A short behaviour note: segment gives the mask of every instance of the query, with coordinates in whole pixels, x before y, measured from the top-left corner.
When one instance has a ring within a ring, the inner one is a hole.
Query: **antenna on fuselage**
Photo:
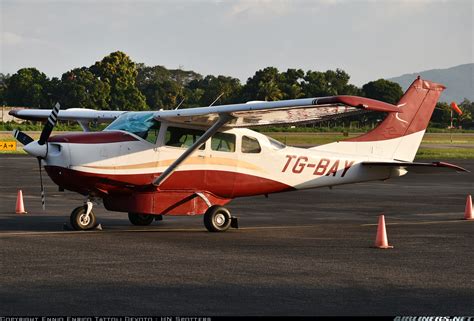
[[[221,98],[224,93],[223,91],[208,107],[210,107],[214,105],[214,103],[215,103]]]
[[[183,98],[176,108],[174,110],[180,109],[179,108],[185,100],[185,98]]]

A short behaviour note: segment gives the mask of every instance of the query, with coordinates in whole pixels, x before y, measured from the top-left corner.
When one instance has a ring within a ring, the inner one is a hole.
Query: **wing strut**
[[[204,143],[223,126],[232,119],[235,118],[227,113],[220,113],[217,121],[191,146],[178,158],[158,177],[151,183],[155,186],[160,186],[174,171],[181,163],[185,160],[197,149]]]

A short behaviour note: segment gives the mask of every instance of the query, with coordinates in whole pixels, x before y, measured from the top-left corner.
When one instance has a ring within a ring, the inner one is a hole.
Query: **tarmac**
[[[46,212],[41,209],[39,178],[36,158],[18,155],[0,155],[0,315],[198,315],[202,316],[293,315],[426,315],[441,316],[474,315],[474,221],[463,221],[466,196],[474,193],[474,160],[453,160],[449,162],[468,168],[472,173],[411,174],[397,179],[320,189],[237,199],[228,208],[239,218],[240,228],[221,233],[210,233],[205,230],[201,217],[169,217],[148,227],[131,226],[125,213],[108,212],[101,205],[93,208],[104,230],[81,232],[62,230],[73,208],[82,204],[82,196],[69,192],[58,192],[56,186],[46,177]],[[389,243],[395,248],[386,250],[374,248],[378,216],[385,213]],[[22,189],[27,215],[14,214],[17,189]]]

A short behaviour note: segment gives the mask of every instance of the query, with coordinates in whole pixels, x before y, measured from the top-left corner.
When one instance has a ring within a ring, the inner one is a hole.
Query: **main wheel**
[[[70,218],[70,222],[72,226],[75,230],[85,230],[92,229],[96,224],[96,219],[95,215],[92,210],[89,214],[90,215],[86,215],[87,207],[85,206],[81,206],[76,208],[71,212]]]
[[[224,232],[230,227],[231,221],[231,216],[229,211],[225,208],[221,206],[215,205],[207,209],[204,215],[204,224],[206,228],[209,232]]]
[[[128,213],[128,217],[130,222],[134,225],[141,226],[146,226],[151,224],[155,218],[155,215],[147,214],[132,213]]]

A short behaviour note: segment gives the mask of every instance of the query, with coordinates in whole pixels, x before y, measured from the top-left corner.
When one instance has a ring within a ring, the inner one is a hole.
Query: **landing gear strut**
[[[238,222],[236,217],[232,217],[229,211],[224,207],[216,205],[213,205],[205,212],[204,217],[204,224],[206,228],[209,232],[225,232],[229,227],[238,228]]]
[[[70,218],[70,222],[72,226],[75,230],[88,230],[94,228],[96,225],[96,219],[95,215],[92,210],[92,202],[86,202],[86,204],[78,207],[74,209],[71,213]]]

